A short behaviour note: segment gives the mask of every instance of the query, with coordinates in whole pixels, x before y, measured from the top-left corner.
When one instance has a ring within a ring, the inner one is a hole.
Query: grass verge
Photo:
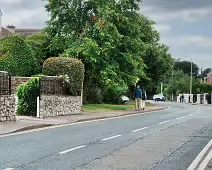
[[[130,104],[122,105],[105,104],[89,104],[83,105],[83,112],[94,113],[110,112],[117,111],[128,111],[133,110],[135,109],[134,105],[134,101],[131,101]],[[147,102],[146,103],[146,107],[154,106],[155,105]]]

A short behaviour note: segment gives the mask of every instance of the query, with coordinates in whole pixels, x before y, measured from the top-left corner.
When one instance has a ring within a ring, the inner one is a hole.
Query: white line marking
[[[109,140],[123,136],[121,135],[115,135],[117,136],[113,136],[108,138],[102,139],[102,141],[105,141]]]
[[[194,113],[190,114],[187,116],[192,116],[193,114]]]
[[[86,145],[84,145],[74,148],[63,151],[58,154],[65,154],[72,151],[86,147]]]
[[[204,155],[207,151],[212,145],[212,139],[199,154],[192,163],[187,170],[194,170],[203,157]]]
[[[169,122],[172,120],[167,120],[169,121],[165,121],[160,123],[157,123],[161,125]]]
[[[5,168],[7,169],[2,169],[5,170],[13,170],[15,168]]]
[[[185,118],[185,116],[181,117],[175,119],[179,120]]]
[[[142,128],[131,131],[132,133],[140,131],[146,129],[148,129],[148,127],[143,127],[145,128]]]
[[[209,161],[211,160],[212,156],[212,149],[204,160],[200,165],[198,169],[198,170],[202,170],[205,169]]]
[[[167,109],[152,111],[148,111],[136,114],[126,115],[125,115],[118,117],[106,118],[94,120],[84,121],[80,122],[70,123],[59,125],[58,125],[47,127],[36,129],[20,132],[10,134],[0,135],[0,138],[4,138],[5,137],[21,135],[30,133],[43,131],[46,130],[60,128],[64,127],[77,125],[82,124],[91,123],[95,122],[111,120],[120,119],[128,117],[130,117],[142,115],[150,113],[154,113],[158,112],[157,113],[166,111],[172,109],[172,107],[168,107]]]
[[[194,114],[199,112],[200,111],[200,107],[196,112],[192,113]]]

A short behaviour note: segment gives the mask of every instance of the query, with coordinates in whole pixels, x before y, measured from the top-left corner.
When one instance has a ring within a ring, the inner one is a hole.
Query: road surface
[[[123,118],[105,120],[82,123],[28,133],[25,133],[12,136],[0,137],[0,170],[66,170],[70,170],[74,169],[79,170],[114,170],[119,169],[146,170],[185,170],[190,166],[197,156],[212,138],[212,109],[208,107],[201,107],[183,104],[177,104],[165,103],[169,108],[168,110],[141,115],[131,116],[127,116]]]

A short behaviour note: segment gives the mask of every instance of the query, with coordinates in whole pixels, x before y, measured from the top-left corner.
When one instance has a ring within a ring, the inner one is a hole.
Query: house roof
[[[15,29],[15,34],[10,31],[7,29],[3,27],[2,26],[2,31],[0,33],[0,38],[2,38],[14,35],[22,35],[29,36],[35,34],[39,34],[41,31],[41,29]]]
[[[16,34],[20,35],[21,34],[27,36],[29,36],[35,34],[39,34],[41,31],[41,29],[15,29]]]
[[[2,28],[0,34],[0,38],[2,38],[7,37],[13,35],[13,33],[3,27]]]

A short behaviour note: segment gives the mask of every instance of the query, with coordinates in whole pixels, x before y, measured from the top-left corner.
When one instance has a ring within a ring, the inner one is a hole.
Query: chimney
[[[15,34],[15,26],[11,25],[8,25],[7,27],[7,31],[8,29],[11,33]]]

